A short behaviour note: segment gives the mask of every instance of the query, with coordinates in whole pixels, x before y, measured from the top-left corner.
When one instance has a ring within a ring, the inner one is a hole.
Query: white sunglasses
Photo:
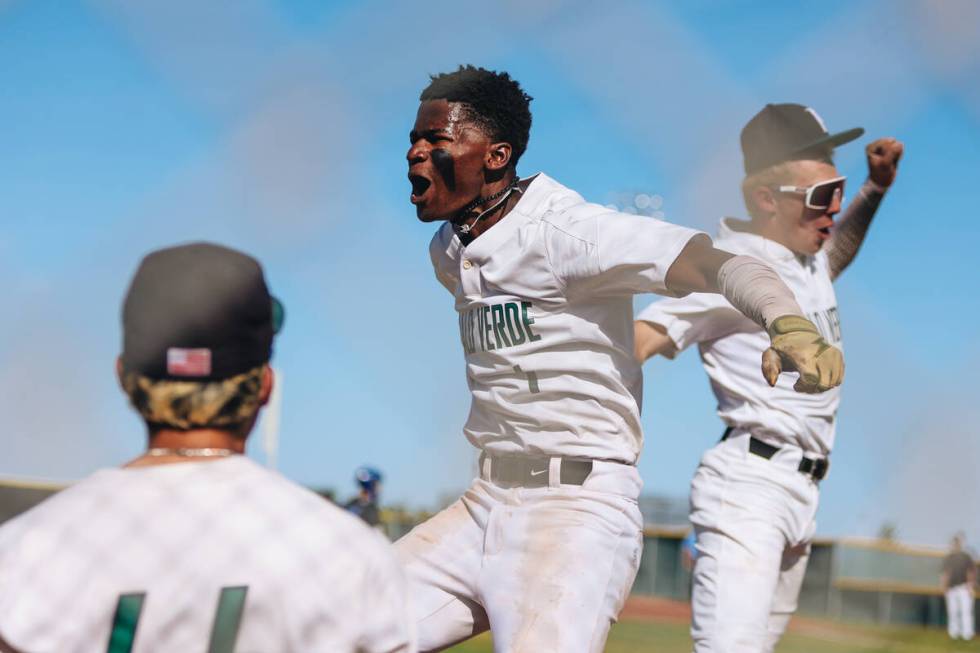
[[[835,178],[823,181],[808,187],[784,185],[773,187],[780,192],[804,195],[804,205],[808,208],[818,210],[825,210],[831,206],[836,198],[842,203],[846,176]]]

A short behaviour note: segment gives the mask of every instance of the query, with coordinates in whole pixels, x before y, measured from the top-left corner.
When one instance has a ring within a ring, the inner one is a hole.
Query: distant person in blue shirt
[[[357,495],[346,503],[344,507],[349,511],[357,515],[368,524],[377,528],[381,523],[378,502],[383,476],[379,470],[366,466],[362,466],[355,471],[355,480],[359,487],[359,491]]]

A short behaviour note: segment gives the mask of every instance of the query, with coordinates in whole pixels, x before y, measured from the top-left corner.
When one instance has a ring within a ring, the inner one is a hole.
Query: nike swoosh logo
[[[530,475],[533,476],[537,476],[545,473],[549,470],[545,469],[541,469],[543,470],[534,471],[530,471]]]

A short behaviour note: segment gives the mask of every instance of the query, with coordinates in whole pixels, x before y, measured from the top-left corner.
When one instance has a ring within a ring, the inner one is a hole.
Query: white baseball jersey
[[[225,459],[99,471],[0,527],[0,637],[25,653],[60,653],[129,650],[124,644],[135,637],[133,652],[227,650],[233,640],[235,652],[365,652],[386,653],[414,651],[414,627],[406,616],[404,581],[388,542],[353,516],[241,455]]]
[[[782,374],[775,388],[769,387],[761,372],[761,355],[771,342],[765,331],[738,311],[720,294],[693,294],[686,297],[656,302],[640,313],[637,319],[663,325],[679,352],[694,343],[698,343],[702,361],[718,401],[718,412],[725,424],[745,429],[777,446],[781,443],[792,444],[814,454],[828,455],[833,445],[836,415],[840,394],[840,387],[818,394],[801,394],[792,389],[798,375]],[[842,349],[840,324],[836,300],[825,252],[801,259],[784,246],[755,234],[736,229],[740,222],[727,218],[722,221],[715,247],[734,253],[753,256],[769,264],[793,292],[801,308],[828,342]]]
[[[641,372],[633,356],[632,295],[651,292],[668,294],[663,278],[687,242],[698,232],[651,218],[619,213],[590,202],[541,173],[534,178],[514,208],[494,226],[464,247],[448,222],[441,227],[432,240],[430,253],[438,280],[454,295],[473,404],[464,431],[472,445],[493,453],[596,458],[634,464],[643,445],[638,406],[641,393]]]

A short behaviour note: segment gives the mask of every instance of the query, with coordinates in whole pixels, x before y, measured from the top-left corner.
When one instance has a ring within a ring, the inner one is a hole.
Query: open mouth
[[[431,186],[431,180],[423,176],[415,174],[409,174],[408,178],[412,186],[411,201],[414,205],[419,202]]]
[[[819,219],[819,221],[814,225],[822,240],[825,240],[831,237],[834,224],[833,219],[825,216]],[[823,226],[816,226],[821,225]]]

